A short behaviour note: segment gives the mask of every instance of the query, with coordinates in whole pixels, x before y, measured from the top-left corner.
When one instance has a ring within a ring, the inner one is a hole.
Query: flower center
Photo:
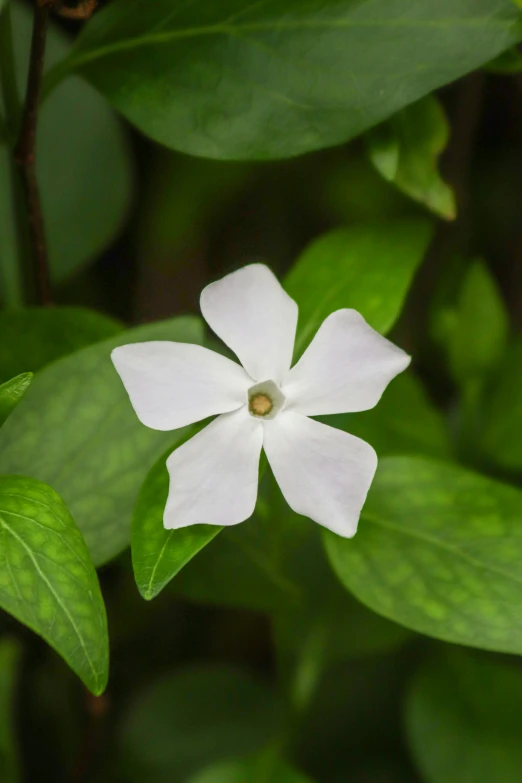
[[[285,397],[275,382],[271,380],[267,380],[256,384],[249,389],[248,394],[248,408],[250,415],[256,418],[274,419],[283,408],[286,401]]]
[[[267,394],[261,393],[250,397],[249,406],[250,413],[256,416],[267,416],[273,409],[273,402]]]

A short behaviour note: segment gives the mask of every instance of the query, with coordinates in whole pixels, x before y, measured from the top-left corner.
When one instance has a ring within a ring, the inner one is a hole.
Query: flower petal
[[[356,310],[344,309],[332,313],[322,324],[312,342],[300,360],[291,370],[283,384],[283,392],[287,399],[287,408],[305,415],[333,414],[368,410],[376,405],[389,382],[409,365],[411,358],[403,351],[371,328]]]
[[[377,467],[377,456],[373,448],[361,439],[293,412],[284,410],[275,420],[264,423],[264,447],[271,467],[285,499],[294,511],[310,518],[321,525],[344,537],[351,538],[357,530],[358,520]]]
[[[245,404],[251,380],[241,366],[222,356],[199,345],[170,342],[153,341],[122,346],[113,350],[111,357],[126,389],[136,413],[142,423],[153,429],[166,431],[179,428],[216,414],[236,410]]]
[[[220,416],[200,432],[175,451],[167,460],[167,466],[170,476],[170,489],[164,516],[164,526],[168,529],[176,529],[195,524],[206,524],[224,526],[234,525],[248,519],[253,513],[257,499],[259,462],[263,439],[263,425],[252,417],[245,406],[240,410]]]
[[[251,264],[206,287],[201,294],[201,312],[212,329],[238,357],[245,369],[255,381],[272,380],[279,384],[291,365],[297,322],[298,309],[296,303],[289,297],[268,267],[261,264]]]

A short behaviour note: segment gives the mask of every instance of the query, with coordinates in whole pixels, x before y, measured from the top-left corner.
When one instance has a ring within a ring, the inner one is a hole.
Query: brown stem
[[[106,694],[96,698],[91,693],[86,693],[86,724],[79,751],[72,770],[71,783],[83,783],[91,777],[92,767],[100,750],[104,734],[105,719],[111,705]]]
[[[14,159],[20,173],[28,219],[29,237],[31,249],[32,274],[37,301],[41,305],[48,306],[52,304],[48,258],[40,196],[35,168],[37,123],[41,92],[49,14],[49,5],[47,0],[36,0],[28,78],[21,130],[14,151]]]
[[[58,14],[62,17],[74,20],[84,21],[89,19],[92,15],[98,4],[98,0],[81,0],[76,7],[72,7],[64,5],[56,8]]]

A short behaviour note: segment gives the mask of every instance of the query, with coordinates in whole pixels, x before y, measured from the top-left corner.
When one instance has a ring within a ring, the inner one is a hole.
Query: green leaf
[[[501,54],[487,65],[485,69],[489,72],[502,75],[510,75],[520,73],[522,70],[522,54],[517,47],[512,47]],[[522,9],[522,0],[521,0],[520,6]]]
[[[455,643],[518,654],[522,653],[522,628],[519,621],[522,590],[519,563],[522,556],[522,540],[520,522],[522,491],[457,467],[420,458],[391,457],[382,460],[362,515],[358,533],[353,540],[343,539],[329,532],[325,533],[326,548],[334,569],[344,585],[371,609],[413,630]]]
[[[248,756],[259,751],[278,736],[281,726],[281,714],[279,705],[272,694],[264,685],[242,671],[214,664],[211,668],[197,667],[181,670],[158,681],[128,706],[122,728],[120,741],[127,781],[139,783],[181,783],[204,766],[226,759]]]
[[[93,343],[106,339],[122,331],[123,327],[112,318],[84,308],[71,307],[55,308],[34,308],[7,311],[0,311],[0,381],[27,371],[36,372],[49,363]]]
[[[438,170],[438,158],[445,149],[449,139],[449,128],[443,108],[436,97],[430,95],[394,114],[390,120],[369,133],[366,138],[370,160],[383,177],[415,200],[425,205],[436,214],[448,220],[453,220],[456,216],[456,203],[453,191],[442,179]]]
[[[0,780],[4,783],[19,783],[21,779],[18,747],[14,727],[14,705],[16,682],[18,675],[21,651],[19,644],[13,639],[4,636],[0,641]]]
[[[522,341],[519,337],[509,348],[499,368],[491,382],[491,386],[486,395],[481,446],[484,453],[491,461],[509,470],[518,471],[522,468]]]
[[[15,377],[0,386],[0,426],[2,425],[16,406],[23,396],[31,383],[33,377],[32,373],[26,373]]]
[[[508,335],[509,325],[507,310],[497,285],[485,264],[481,261],[475,261],[469,267],[464,278],[453,322],[453,327],[449,335],[448,346],[450,365],[455,378],[461,383],[471,380],[480,379],[497,364],[505,349]]]
[[[291,269],[285,281],[285,289],[299,304],[299,323],[295,351],[296,357],[304,351],[324,319],[332,312],[341,308],[353,308],[359,311],[373,328],[382,333],[389,331],[399,316],[407,291],[427,249],[431,236],[431,223],[420,219],[371,224],[340,229],[324,235],[310,245]]]
[[[85,81],[75,78],[63,83],[43,107],[39,121],[37,163],[53,276],[58,281],[73,273],[76,269],[97,256],[112,240],[121,227],[126,214],[132,189],[132,177],[127,146],[118,122],[104,100]],[[16,224],[11,189],[9,150],[0,147],[0,255],[2,267],[14,263],[17,253]],[[13,2],[14,43],[20,87],[25,84],[31,33],[31,10],[20,3]],[[57,27],[51,25],[48,36],[47,64],[51,65],[63,59],[70,47],[69,40]]]
[[[149,469],[169,445],[173,446],[185,431],[157,432],[144,427],[139,421],[110,359],[111,350],[118,345],[151,340],[171,340],[185,342],[202,342],[203,334],[200,319],[188,317],[151,324],[126,331],[111,339],[84,349],[49,366],[36,376],[30,389],[0,431],[0,472],[30,475],[51,485],[62,495],[84,536],[94,561],[98,565],[108,561],[129,544],[132,511],[141,485]]]
[[[513,783],[520,778],[522,767],[522,745],[520,741],[520,728],[522,724],[522,672],[517,665],[496,659],[471,655],[458,651],[448,652],[426,663],[415,678],[407,703],[406,722],[410,745],[417,765],[425,780],[431,783]]]
[[[447,425],[442,416],[428,398],[422,384],[410,370],[398,376],[387,388],[377,406],[372,410],[354,414],[344,414],[319,418],[325,423],[355,435],[370,443],[380,457],[403,454],[419,454],[432,457],[446,459],[451,457],[452,448]]]
[[[116,0],[86,26],[68,60],[49,76],[48,88],[73,69],[86,76],[132,122],[146,134],[168,146],[202,157],[233,159],[283,158],[345,142],[435,89],[479,67],[522,38],[521,18],[509,0],[418,0],[413,4],[408,0],[285,0],[245,5],[244,0],[201,0],[172,7],[172,1]]]
[[[302,773],[292,768],[283,760],[274,753],[270,751],[248,760],[226,762],[211,766],[190,779],[189,783],[311,783],[311,780]]]
[[[276,519],[261,518],[258,510],[253,517],[240,525],[224,529],[211,545],[203,549],[177,576],[174,585],[176,591],[194,601],[215,605],[227,605],[265,612],[271,612],[299,599],[300,592],[299,587],[285,571],[285,549],[282,538],[289,531],[275,529]],[[264,505],[262,500],[258,507]]]
[[[150,471],[140,491],[133,515],[131,536],[132,560],[136,582],[141,594],[148,601],[157,596],[163,589],[193,557],[220,533],[223,528],[209,525],[197,525],[177,530],[166,530],[163,525],[163,515],[167,500],[169,488],[169,476],[166,464],[166,459],[172,450],[162,455]],[[195,434],[192,427],[183,439],[177,443],[178,447]]]
[[[0,552],[0,606],[45,639],[64,659],[92,692],[98,695],[105,689],[107,683],[109,651],[106,612],[96,573],[84,541],[63,501],[55,491],[39,481],[21,476],[1,476],[0,481],[0,530],[2,541]]]

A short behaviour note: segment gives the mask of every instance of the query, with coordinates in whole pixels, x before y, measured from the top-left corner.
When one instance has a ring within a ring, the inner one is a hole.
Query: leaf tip
[[[89,690],[94,697],[98,698],[102,696],[105,692],[107,688],[108,684],[108,673],[104,673],[103,675],[97,677],[91,685],[86,683]]]
[[[149,584],[144,584],[137,581],[136,583],[140,594],[143,599],[148,602],[152,601],[158,595],[161,590],[161,587]]]

